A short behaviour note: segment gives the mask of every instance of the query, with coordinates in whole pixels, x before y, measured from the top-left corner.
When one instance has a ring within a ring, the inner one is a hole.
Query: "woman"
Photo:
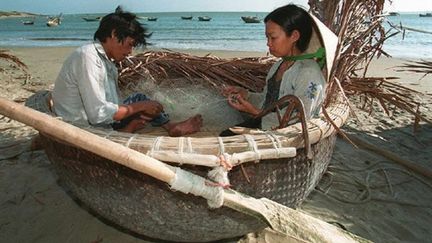
[[[243,88],[230,86],[224,89],[223,95],[227,97],[229,105],[237,110],[248,114],[250,118],[237,126],[253,128],[268,128],[278,125],[278,121],[275,113],[271,113],[262,118],[256,118],[262,111],[269,107],[280,98],[288,94],[297,96],[303,103],[305,110],[305,114],[307,119],[319,114],[322,103],[324,99],[326,82],[320,67],[316,60],[309,57],[312,55],[303,55],[308,48],[312,36],[313,28],[313,19],[304,9],[293,4],[289,4],[273,11],[264,18],[267,41],[267,45],[271,54],[282,59],[273,65],[268,74],[266,79],[267,83],[262,94],[250,94]],[[223,136],[235,135],[231,131],[227,130],[219,134]],[[258,100],[258,106],[254,105],[253,100]]]

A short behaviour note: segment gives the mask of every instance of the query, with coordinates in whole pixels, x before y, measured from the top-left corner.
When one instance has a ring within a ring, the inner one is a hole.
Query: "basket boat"
[[[207,177],[207,173],[233,166],[227,175],[233,190],[258,198],[264,197],[290,207],[296,207],[304,200],[317,184],[328,166],[335,143],[335,135],[339,127],[344,124],[349,114],[349,106],[342,98],[338,99],[336,94],[325,108],[325,113],[316,118],[286,126],[286,112],[277,130],[244,130],[239,136],[223,137],[209,135],[189,137],[173,137],[144,134],[131,134],[91,127],[84,127],[87,131],[128,147],[164,162],[178,166],[195,174]],[[173,191],[164,183],[109,160],[44,134],[41,135],[46,153],[56,169],[60,179],[66,188],[88,207],[104,218],[122,227],[139,234],[159,239],[178,242],[202,242],[236,237],[265,228],[267,224],[251,216],[226,208],[209,209],[205,199]],[[327,71],[331,69],[338,38],[319,21],[313,15],[319,32],[314,34],[308,50],[312,53],[324,45],[327,51],[326,60]],[[50,112],[48,97],[49,92],[38,92],[27,101],[28,106],[46,113]],[[178,80],[172,83],[179,87],[183,85],[187,90],[191,89],[191,84],[181,84]],[[163,82],[151,90],[163,90]],[[295,100],[285,109],[293,111]],[[211,119],[216,118],[213,112],[209,112]],[[219,118],[230,114],[221,112]],[[206,92],[203,99],[210,99]],[[327,36],[320,39],[318,34]],[[214,66],[218,68],[223,61]],[[298,115],[304,110],[300,107]],[[327,79],[331,72],[326,72]],[[280,104],[275,107],[286,107]],[[209,88],[204,88],[204,94]],[[226,166],[227,160],[231,166]]]
[[[297,207],[316,186],[330,161],[335,142],[335,128],[331,123],[339,127],[344,123],[348,116],[349,106],[343,102],[335,102],[327,110],[330,120],[323,116],[308,121],[309,140],[311,144],[312,159],[308,159],[305,151],[301,125],[297,123],[284,128],[268,132],[258,132],[224,138],[216,137],[179,137],[155,136],[143,134],[131,134],[90,127],[83,128],[95,134],[143,153],[170,164],[174,164],[204,177],[210,169],[220,165],[217,159],[221,153],[234,155],[248,153],[251,161],[234,167],[228,175],[233,189],[257,198],[265,197],[290,207]],[[43,144],[47,155],[54,166],[62,184],[85,205],[104,218],[124,228],[145,236],[176,242],[209,241],[235,237],[264,228],[266,224],[257,219],[229,208],[209,209],[205,199],[173,191],[164,183],[87,151],[58,140],[47,135],[41,134]],[[27,105],[37,110],[50,113],[46,100],[48,92],[40,92],[28,99]],[[289,158],[281,158],[277,151],[285,148],[292,148],[296,150],[296,156]],[[260,158],[259,151],[271,151]]]

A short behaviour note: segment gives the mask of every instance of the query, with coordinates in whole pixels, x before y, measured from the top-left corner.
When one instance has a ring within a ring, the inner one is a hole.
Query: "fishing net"
[[[123,91],[123,98],[131,94],[139,92],[144,94],[148,97],[162,104],[165,112],[169,114],[171,121],[175,122],[184,120],[197,114],[201,114],[203,118],[203,126],[200,134],[217,135],[222,131],[237,124],[242,122],[244,119],[243,115],[229,106],[226,97],[222,96],[219,90],[213,86],[201,80],[196,80],[193,83],[185,78],[173,79],[169,79],[159,83],[151,79],[145,79],[127,86]],[[146,131],[152,130],[155,132],[162,130],[157,128],[147,127]]]
[[[243,121],[246,115],[240,113],[229,106],[225,97],[221,95],[222,88],[229,85],[242,87],[253,92],[261,92],[265,84],[265,78],[269,69],[274,62],[274,58],[270,57],[254,58],[243,58],[223,59],[209,55],[201,57],[169,51],[147,51],[127,59],[121,63],[119,79],[119,85],[124,97],[129,94],[139,92],[161,103],[164,107],[165,112],[169,114],[172,121],[178,121],[186,119],[197,114],[201,114],[204,121],[203,127],[198,135],[217,135],[222,131]]]

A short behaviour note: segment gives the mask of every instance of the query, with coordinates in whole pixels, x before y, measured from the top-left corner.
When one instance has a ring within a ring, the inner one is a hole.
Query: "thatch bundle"
[[[138,54],[121,63],[122,70],[120,73],[120,82],[119,86],[122,88],[126,86],[140,81],[144,78],[149,78],[158,83],[167,79],[186,78],[190,81],[204,80],[217,89],[222,85],[236,85],[244,87],[251,91],[258,92],[262,90],[265,84],[265,79],[267,72],[273,63],[275,59],[271,57],[251,58],[236,58],[228,60],[213,56],[209,54],[203,57],[194,56],[183,53],[168,51],[150,51]]]

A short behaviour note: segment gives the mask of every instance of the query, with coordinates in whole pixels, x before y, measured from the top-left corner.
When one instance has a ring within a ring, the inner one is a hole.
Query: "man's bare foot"
[[[202,126],[203,121],[202,116],[198,114],[184,121],[179,122],[175,123],[173,122],[169,122],[166,124],[162,126],[162,127],[168,131],[169,136],[177,137],[198,132]]]

